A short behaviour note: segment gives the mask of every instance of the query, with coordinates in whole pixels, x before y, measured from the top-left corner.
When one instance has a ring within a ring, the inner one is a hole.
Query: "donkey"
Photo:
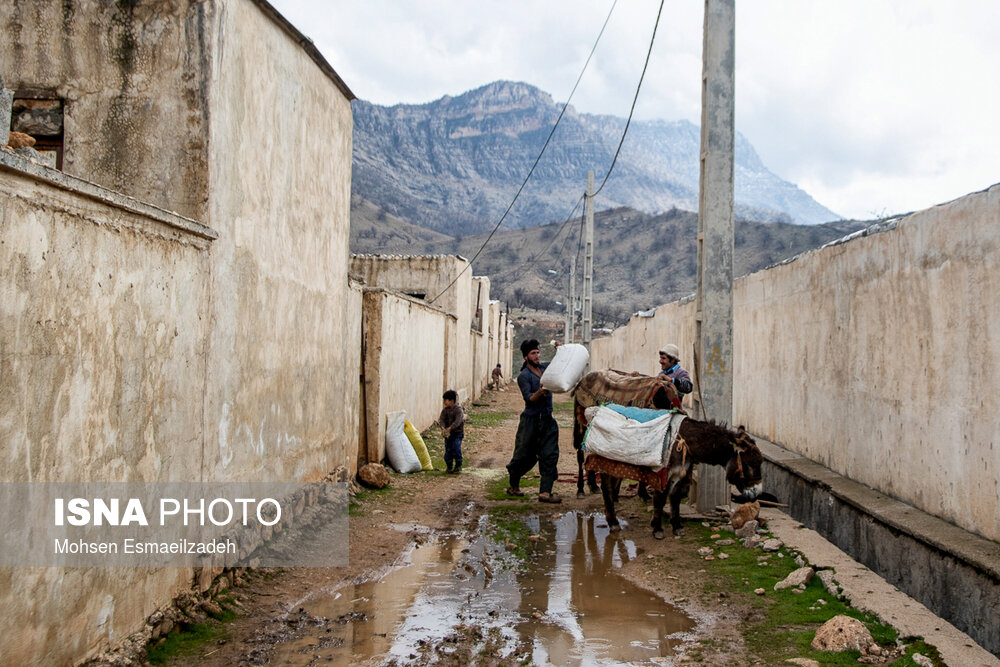
[[[577,452],[578,473],[577,498],[584,498],[584,455],[582,447],[585,433],[588,425],[585,414],[586,408],[610,402],[622,405],[643,408],[668,409],[681,407],[680,397],[672,381],[664,376],[647,376],[637,373],[628,373],[610,370],[588,372],[579,382],[574,390],[574,416],[573,445]],[[586,476],[588,486],[591,493],[599,493],[595,471],[589,471]],[[640,493],[644,492],[645,486],[640,484]]]
[[[615,514],[614,505],[623,476],[652,482],[654,512],[651,525],[655,539],[663,539],[662,519],[664,507],[669,496],[671,507],[671,525],[674,536],[683,534],[679,508],[691,485],[694,463],[704,463],[725,466],[727,482],[736,486],[744,497],[753,500],[762,490],[761,477],[762,455],[755,442],[742,426],[734,430],[710,421],[701,421],[688,417],[681,423],[678,439],[669,458],[664,483],[648,470],[593,456],[587,460],[588,476],[598,470],[602,472],[602,492],[607,520],[611,531],[621,530]],[[608,378],[591,379],[592,373],[582,379],[575,394],[574,444],[577,448],[580,465],[578,496],[583,491],[582,441],[587,425],[583,402],[597,394],[593,387],[607,385]],[[645,401],[662,410],[668,404],[677,404],[673,400],[677,395],[671,382],[664,380],[662,389],[647,382],[642,392]],[[612,377],[619,391],[624,387],[621,378]]]

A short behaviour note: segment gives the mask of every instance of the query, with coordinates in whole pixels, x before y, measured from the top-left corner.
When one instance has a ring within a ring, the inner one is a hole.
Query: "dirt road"
[[[648,526],[649,510],[637,497],[623,497],[618,511],[626,526],[620,535],[609,535],[599,495],[577,500],[568,397],[557,400],[555,414],[560,426],[560,481],[555,485],[563,504],[536,503],[529,477],[521,485],[529,492],[523,500],[505,497],[506,473],[522,402],[516,388],[488,393],[468,409],[463,472],[455,476],[439,471],[395,476],[385,491],[362,490],[351,507],[349,567],[253,572],[233,594],[244,613],[188,646],[179,648],[163,664],[181,665],[446,664],[464,665],[589,664],[781,664],[788,658],[813,655],[807,643],[820,623],[839,611],[861,615],[828,595],[817,580],[808,588],[780,598],[770,590],[803,557],[795,552],[763,554],[734,546],[721,521],[688,517],[688,536],[655,541]],[[866,619],[888,656],[899,650],[892,629]],[[424,436],[438,468],[443,468],[441,434],[433,428]],[[915,664],[899,655],[880,664]],[[764,585],[768,595],[753,594]]]

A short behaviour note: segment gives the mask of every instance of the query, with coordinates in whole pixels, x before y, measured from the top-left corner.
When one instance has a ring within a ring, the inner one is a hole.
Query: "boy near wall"
[[[457,403],[457,393],[453,390],[447,390],[443,395],[443,408],[439,417],[439,422],[445,437],[445,445],[444,458],[448,473],[456,474],[461,471],[463,460],[461,446],[464,435],[464,414],[461,407]]]

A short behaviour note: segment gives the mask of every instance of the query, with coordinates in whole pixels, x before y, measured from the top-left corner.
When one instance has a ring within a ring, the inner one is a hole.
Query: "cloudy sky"
[[[771,171],[803,188],[822,204],[844,216],[864,219],[925,208],[1000,183],[1000,3],[993,0],[840,0],[833,2],[790,0],[747,0],[737,3],[736,128],[749,139]],[[380,104],[419,103],[461,93],[497,79],[530,82],[565,102],[613,0],[272,0],[273,5],[315,43],[358,97]],[[699,122],[703,1],[667,0],[635,117]],[[659,6],[658,0],[620,0],[572,103],[579,112],[627,116]]]

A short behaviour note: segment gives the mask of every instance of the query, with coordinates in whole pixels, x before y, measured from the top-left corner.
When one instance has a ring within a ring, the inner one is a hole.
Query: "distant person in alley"
[[[498,363],[492,372],[492,388],[495,390],[503,390],[502,384],[503,380],[502,366]]]
[[[676,345],[671,343],[663,347],[659,352],[659,361],[661,368],[660,375],[663,375],[672,380],[680,398],[692,391],[693,385],[688,371],[681,367],[680,362],[680,353],[679,349]]]
[[[562,500],[551,491],[557,476],[558,450],[558,426],[552,415],[552,394],[540,386],[541,377],[548,363],[540,363],[539,341],[533,339],[522,342],[520,348],[525,361],[516,380],[526,405],[521,414],[512,459],[507,465],[510,484],[506,492],[513,496],[523,496],[524,492],[519,487],[521,477],[538,464],[540,476],[539,502],[558,503]]]

